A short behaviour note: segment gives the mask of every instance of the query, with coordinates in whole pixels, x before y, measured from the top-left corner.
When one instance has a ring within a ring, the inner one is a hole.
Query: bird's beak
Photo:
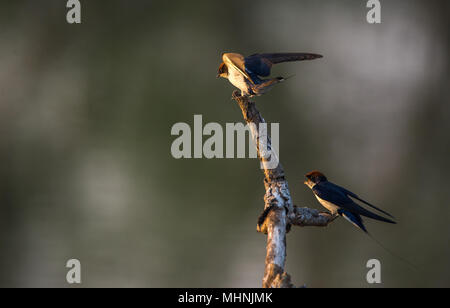
[[[220,76],[220,74],[218,74],[217,73],[216,78],[219,78]]]

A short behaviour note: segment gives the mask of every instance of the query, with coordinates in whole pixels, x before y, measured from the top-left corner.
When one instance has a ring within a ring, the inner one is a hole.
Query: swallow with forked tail
[[[264,94],[275,85],[285,80],[285,78],[281,77],[266,79],[262,79],[259,77],[268,77],[270,74],[272,65],[277,63],[299,61],[308,60],[312,60],[323,57],[321,55],[308,53],[278,53],[256,54],[246,57],[236,53],[224,53],[222,57],[223,61],[219,67],[217,77],[222,77],[227,79],[236,87],[241,91],[241,95],[250,97]]]
[[[319,202],[334,215],[338,214],[366,233],[368,233],[366,228],[363,223],[361,216],[364,216],[376,220],[393,224],[397,224],[392,220],[385,218],[365,209],[356,203],[353,199],[357,200],[390,217],[394,219],[392,215],[359,198],[356,194],[328,181],[326,177],[321,173],[316,170],[306,174],[306,181],[304,182],[313,192]]]

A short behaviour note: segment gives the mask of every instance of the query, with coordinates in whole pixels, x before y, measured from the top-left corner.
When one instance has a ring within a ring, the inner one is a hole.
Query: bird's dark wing
[[[347,196],[346,190],[342,190],[342,188],[330,182],[323,182],[316,185],[312,188],[313,191],[319,198],[334,204],[340,207],[345,210],[349,211],[352,213],[364,216],[372,219],[395,224],[395,222],[371,212],[360,206]]]
[[[377,207],[362,199],[357,196],[357,195],[350,191],[333,183],[329,182],[329,184],[333,185],[345,192],[347,195],[361,202],[386,215],[390,217],[395,219],[396,218],[387,212]]]
[[[351,203],[352,201],[343,191],[339,189],[339,187],[329,182],[323,182],[315,185],[312,189],[316,196],[320,197],[319,198],[332,203],[338,206],[343,207],[347,204]]]
[[[273,64],[284,62],[311,60],[319,58],[322,58],[322,56],[317,54],[305,53],[268,53],[266,54],[256,54],[249,56],[245,58],[245,69],[250,73],[252,73],[258,76],[266,77],[270,75],[271,68]]]

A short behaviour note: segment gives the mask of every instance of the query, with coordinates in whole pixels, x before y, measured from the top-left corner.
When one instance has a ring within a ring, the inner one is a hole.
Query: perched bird
[[[236,53],[224,53],[222,57],[223,61],[219,67],[217,77],[222,77],[227,79],[236,87],[241,90],[241,95],[250,97],[262,95],[266,92],[273,86],[285,80],[283,77],[272,78],[268,79],[260,79],[260,77],[268,77],[270,74],[272,65],[277,63],[297,61],[318,59],[316,58],[322,58],[322,55],[306,53],[278,53],[256,54],[246,57]]]
[[[305,183],[313,192],[320,203],[334,215],[338,214],[346,219],[360,229],[367,233],[368,233],[363,223],[361,216],[364,216],[372,219],[394,224],[397,223],[392,220],[383,217],[369,211],[359,205],[351,198],[355,199],[392,218],[395,218],[388,213],[361,199],[355,194],[343,188],[328,181],[326,177],[321,173],[317,171],[313,171],[305,175],[306,179]]]

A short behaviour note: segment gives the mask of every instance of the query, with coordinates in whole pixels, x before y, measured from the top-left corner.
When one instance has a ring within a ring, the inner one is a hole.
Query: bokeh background
[[[450,287],[450,181],[448,177],[450,148],[449,39],[449,1],[382,0],[382,24],[373,26],[366,22],[366,1],[146,1],[82,1],[82,25],[66,24],[66,0],[1,1],[0,11],[0,287],[66,287],[66,261],[73,258],[81,260],[83,287],[260,287],[264,268],[265,237],[255,231],[257,217],[263,209],[263,177],[256,159],[175,160],[170,154],[172,125],[180,121],[193,125],[193,114],[203,114],[203,122],[242,122],[240,110],[230,98],[233,88],[226,80],[214,78],[223,51],[244,53],[294,51],[323,53],[321,60],[276,66],[274,75],[296,75],[256,101],[266,121],[280,123],[280,157],[287,174],[294,202],[298,205],[321,208],[303,182],[304,173],[318,168],[332,180],[397,216],[398,226],[366,221],[370,232],[389,249],[417,266],[417,271],[390,254],[341,218],[327,228],[295,228],[288,236],[287,269],[295,284],[313,287],[367,287],[365,262],[373,257],[382,261],[382,282],[385,287]]]

